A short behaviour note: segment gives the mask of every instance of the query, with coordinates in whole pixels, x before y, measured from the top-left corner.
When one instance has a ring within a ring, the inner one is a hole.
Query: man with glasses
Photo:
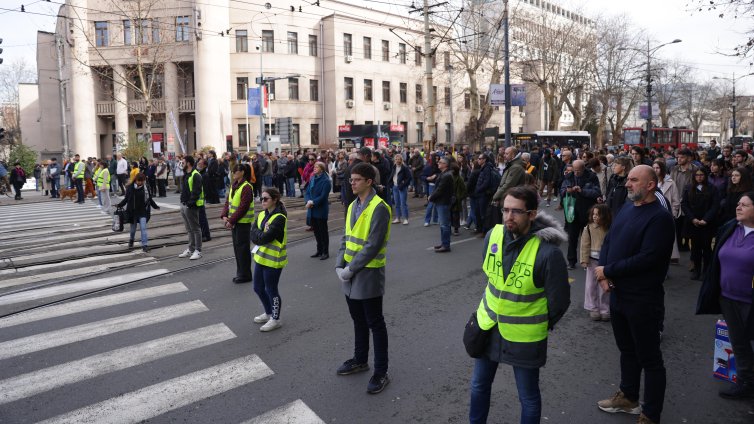
[[[344,234],[336,263],[336,272],[342,284],[342,291],[345,296],[351,317],[354,323],[355,341],[353,357],[345,361],[337,370],[338,375],[347,375],[368,371],[369,341],[369,333],[371,329],[374,348],[374,373],[367,386],[367,392],[371,394],[381,393],[390,381],[388,374],[388,337],[383,312],[383,299],[385,288],[386,249],[390,234],[391,210],[377,194],[373,187],[377,174],[376,169],[368,163],[358,163],[350,168],[350,183],[355,199],[347,208]]]
[[[482,330],[491,330],[485,351],[475,361],[471,384],[471,396],[469,418],[471,424],[486,423],[490,407],[491,389],[499,364],[504,363],[512,366],[521,406],[521,423],[539,423],[541,416],[541,396],[539,386],[539,374],[546,361],[548,330],[552,329],[570,306],[570,290],[565,260],[558,246],[567,238],[560,225],[552,216],[538,212],[538,195],[533,188],[523,186],[512,188],[503,200],[503,225],[496,225],[486,236],[483,270],[487,277],[483,297],[477,309],[476,318]],[[498,422],[505,412],[500,410],[493,422]]]

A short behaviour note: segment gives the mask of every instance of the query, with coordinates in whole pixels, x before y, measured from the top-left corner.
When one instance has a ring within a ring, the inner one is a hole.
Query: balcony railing
[[[115,115],[116,101],[98,101],[96,104],[96,112],[98,116],[111,116]],[[146,113],[147,107],[147,100],[130,100],[128,103],[128,114],[142,114]],[[179,98],[178,113],[195,112],[195,98],[191,97]],[[165,113],[166,109],[166,103],[165,99],[152,99],[152,113]]]

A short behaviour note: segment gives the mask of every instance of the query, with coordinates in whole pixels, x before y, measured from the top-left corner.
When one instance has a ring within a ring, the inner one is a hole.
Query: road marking
[[[178,282],[170,284],[99,297],[54,305],[40,309],[36,309],[19,314],[3,318],[0,318],[0,328],[4,328],[41,320],[59,317],[102,308],[118,304],[123,304],[146,299],[187,291],[188,289],[184,284]]]
[[[244,422],[241,424],[325,424],[325,422],[316,415],[301,399],[295,401]]]
[[[472,241],[477,239],[476,237],[472,237],[470,238],[464,239],[455,241],[450,243],[450,247],[451,246]],[[426,249],[427,251],[434,250],[434,247],[430,247]]]
[[[0,306],[51,297],[63,294],[69,294],[82,291],[102,289],[116,286],[138,280],[165,274],[169,272],[167,269],[158,269],[154,270],[114,276],[77,283],[73,283],[19,292],[0,297]],[[73,270],[57,273],[62,279],[79,271]],[[0,283],[0,288],[7,286],[7,283]]]
[[[179,205],[175,205],[167,203],[159,202],[157,202],[157,203],[160,208],[164,208],[174,210],[180,210],[181,208],[181,206]]]
[[[110,424],[125,423],[137,423],[185,406],[198,401],[242,386],[274,374],[257,355],[250,355],[241,358],[153,385],[45,420],[40,424],[63,423],[79,424],[84,423],[106,422]]]
[[[209,310],[200,300],[188,302],[117,317],[58,330],[29,336],[0,343],[0,360],[95,338],[115,333],[159,323]]]
[[[76,259],[63,261],[54,263],[35,265],[9,269],[4,270],[0,270],[0,277],[14,274],[30,272],[43,271],[66,266],[77,265],[76,269],[81,269],[86,266],[87,263],[102,261],[110,262],[121,259],[131,258],[142,255],[142,251],[130,251],[130,252],[114,254],[92,256]]]
[[[224,324],[217,324],[194,330],[185,332],[107,352],[10,378],[0,381],[0,405],[52,390],[66,385],[79,382],[167,357],[232,339],[237,336]]]

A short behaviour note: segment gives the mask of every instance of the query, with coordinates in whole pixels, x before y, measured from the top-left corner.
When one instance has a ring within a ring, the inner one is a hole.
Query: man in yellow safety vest
[[[561,225],[551,216],[538,212],[538,196],[534,189],[524,186],[509,189],[503,200],[502,215],[504,224],[496,226],[486,234],[483,270],[487,278],[483,296],[476,313],[479,328],[490,332],[485,350],[476,360],[471,383],[470,424],[486,423],[490,405],[491,388],[499,363],[512,365],[521,405],[521,423],[539,423],[541,415],[541,397],[539,387],[539,369],[545,365],[548,332],[566,311],[570,303],[570,291],[566,261],[558,245],[568,239]]]
[[[72,178],[77,191],[77,202],[75,203],[81,204],[85,203],[84,192],[84,187],[85,165],[80,159],[80,155],[76,154],[74,157],[74,164]]]
[[[351,168],[349,182],[356,198],[348,207],[346,216],[345,233],[341,243],[336,264],[336,272],[342,284],[342,291],[345,295],[350,314],[354,323],[355,339],[354,356],[343,363],[337,370],[337,375],[348,375],[369,370],[368,360],[369,348],[369,333],[371,329],[374,346],[374,373],[367,386],[367,392],[371,394],[381,393],[390,381],[388,375],[388,337],[382,309],[385,281],[386,249],[390,233],[391,210],[377,194],[373,186],[377,177],[377,169],[369,163],[361,162]]]

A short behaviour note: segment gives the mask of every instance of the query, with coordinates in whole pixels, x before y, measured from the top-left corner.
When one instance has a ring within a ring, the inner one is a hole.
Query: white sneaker
[[[403,225],[407,225],[409,224],[408,219],[406,219],[404,218],[402,223]]]
[[[196,260],[201,258],[202,256],[201,252],[199,250],[195,250],[192,254],[189,259],[192,260]]]
[[[401,221],[397,218],[396,218],[391,222],[394,224],[398,223]]]
[[[283,325],[282,324],[278,318],[278,320],[274,319],[269,319],[261,328],[260,326],[260,331],[265,332],[273,331],[274,330],[281,327]]]
[[[188,249],[187,248],[184,252],[178,255],[179,258],[185,258],[191,256],[192,252]]]
[[[430,224],[426,222],[425,222],[423,226],[426,227],[428,227]]]
[[[255,323],[263,324],[268,322],[270,318],[270,317],[268,314],[264,313],[262,314],[257,316],[253,319]]]

